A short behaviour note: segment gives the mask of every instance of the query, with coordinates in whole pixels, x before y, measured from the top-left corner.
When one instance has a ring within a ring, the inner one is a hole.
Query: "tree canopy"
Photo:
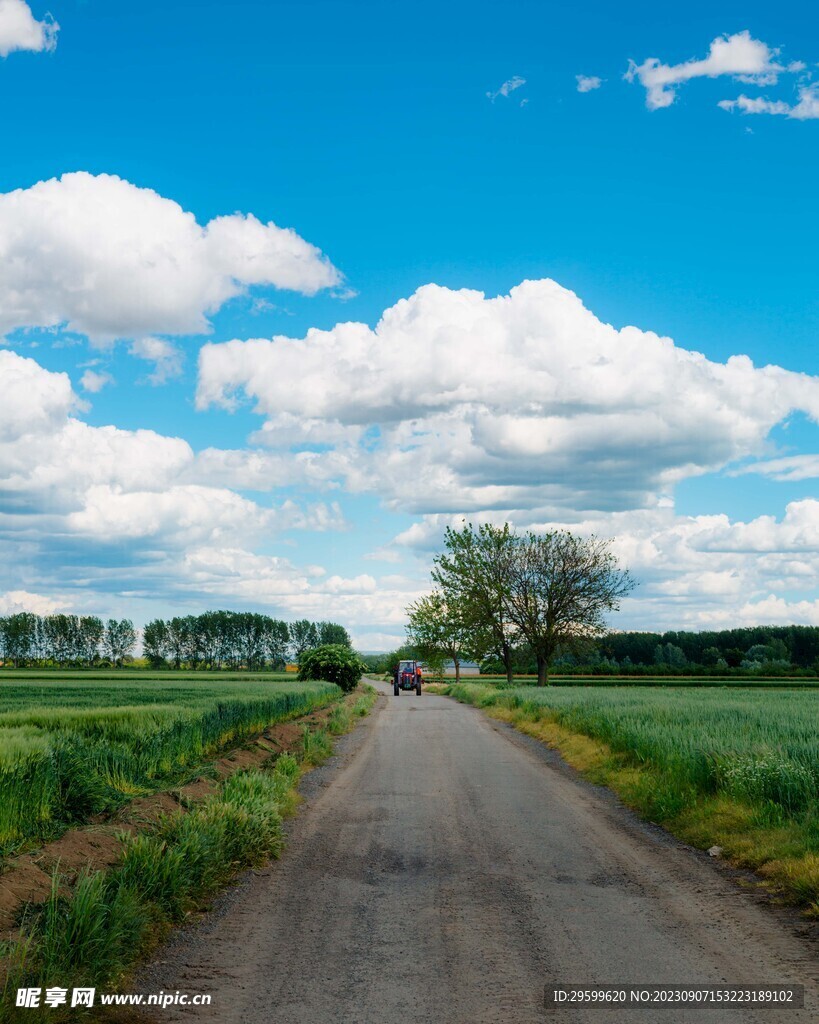
[[[577,536],[565,530],[519,533],[508,525],[474,527],[469,523],[460,530],[447,529],[444,540],[445,550],[435,558],[431,575],[437,589],[409,607],[408,641],[426,660],[453,658],[457,678],[460,660],[465,657],[482,659],[492,654],[500,659],[511,682],[514,646],[524,644],[534,655],[539,685],[547,684],[549,667],[557,653],[575,650],[606,633],[606,615],[618,608],[620,599],[636,585],[626,569],[620,569],[608,539]]]

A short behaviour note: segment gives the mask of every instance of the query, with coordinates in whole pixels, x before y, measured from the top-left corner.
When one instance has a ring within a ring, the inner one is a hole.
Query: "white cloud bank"
[[[0,195],[0,332],[26,326],[45,327],[64,325],[99,342],[164,334],[202,333],[209,330],[208,315],[253,285],[265,285],[311,294],[340,283],[341,275],[318,249],[292,231],[241,213],[217,217],[203,226],[177,203],[115,176],[76,172]]]
[[[805,66],[802,62],[792,62],[786,66],[776,61],[779,51],[754,38],[746,30],[732,35],[718,37],[711,42],[707,57],[703,59],[692,59],[676,65],[663,64],[657,57],[649,58],[639,65],[631,60],[625,77],[628,82],[637,80],[646,90],[646,106],[652,110],[666,108],[675,102],[678,85],[696,78],[712,78],[727,76],[746,82],[761,85],[774,84],[782,72],[795,72],[804,70]]]
[[[819,576],[819,501],[807,499],[790,503],[781,519],[765,514],[749,521],[732,520],[725,514],[692,516],[676,515],[670,503],[662,507],[563,520],[540,516],[538,511],[481,514],[470,518],[476,522],[502,522],[508,519],[520,528],[542,530],[565,526],[578,533],[615,536],[615,551],[640,582],[639,590],[625,602],[617,623],[619,628],[706,629],[766,623],[802,623],[819,625],[819,599],[816,595],[816,581]],[[428,558],[440,548],[446,526],[460,527],[462,516],[436,514],[425,516],[395,539],[392,549]]]
[[[35,361],[8,350],[0,350],[0,387],[11,399],[0,406],[0,517],[14,517],[24,511],[30,527],[46,523],[49,535],[84,537],[100,546],[130,538],[148,539],[160,548],[181,547],[194,543],[247,540],[284,529],[342,529],[345,525],[339,505],[321,503],[303,510],[289,499],[277,508],[265,508],[223,486],[211,486],[204,481],[195,455],[187,441],[146,430],[124,430],[111,426],[90,426],[73,415],[79,404],[66,374],[47,371]]]
[[[525,282],[499,298],[428,285],[386,311],[374,329],[359,323],[343,323],[328,331],[311,330],[303,340],[281,337],[205,345],[200,354],[197,407],[232,407],[243,394],[267,420],[255,438],[270,449],[281,471],[354,490],[374,490],[395,507],[418,513],[499,509],[550,508],[554,514],[651,507],[681,479],[718,468],[760,451],[771,428],[796,409],[819,420],[819,379],[773,366],[758,368],[744,355],[719,364],[638,327],[613,328],[597,319],[573,293],[548,280]],[[252,459],[224,456],[221,470],[254,474]]]
[[[185,441],[148,430],[123,430],[113,426],[95,427],[81,421],[75,413],[81,406],[66,374],[52,372],[13,351],[0,348],[0,391],[7,397],[0,405],[0,614],[24,610],[47,612],[59,609],[133,615],[138,621],[158,612],[230,603],[264,607],[289,617],[335,618],[370,630],[373,623],[388,623],[399,629],[405,603],[417,595],[406,580],[379,588],[371,575],[346,577],[255,550],[288,531],[340,531],[348,528],[338,501],[320,501],[304,505],[290,499],[265,507],[222,484]],[[266,476],[264,489],[273,490],[277,479]],[[217,466],[220,453],[211,449],[212,464]]]
[[[796,409],[819,421],[819,379],[773,366],[758,368],[742,355],[720,364],[635,326],[618,330],[596,318],[575,295],[549,280],[526,282],[499,298],[428,285],[386,311],[375,328],[351,322],[298,339],[278,338],[204,346],[199,362],[199,407],[251,399],[265,420],[257,436],[263,448],[195,452],[184,439],[84,423],[67,375],[48,371],[12,350],[0,349],[0,513],[0,590],[44,596],[74,610],[117,607],[139,618],[139,607],[187,609],[218,601],[275,609],[284,616],[339,619],[364,634],[399,635],[405,606],[424,587],[423,574],[346,577],[269,553],[266,545],[284,529],[341,530],[348,526],[335,497],[341,492],[373,491],[394,509],[421,517],[376,557],[428,557],[447,522],[509,520],[524,528],[558,525],[616,536],[619,554],[643,582],[618,625],[693,627],[759,621],[819,621],[819,501],[794,501],[779,520],[769,515],[740,523],[723,516],[677,516],[671,499],[676,481],[770,452],[768,432]],[[815,457],[787,455],[736,468],[795,479],[815,472]],[[289,500],[266,506],[238,492],[273,491],[295,484],[320,499],[305,507]]]
[[[780,100],[773,101],[762,97],[750,98],[742,93],[737,99],[719,101],[718,106],[728,112],[737,111],[743,114],[776,115],[798,120],[819,119],[819,82],[798,88],[798,100],[794,105]]]
[[[46,15],[42,21],[37,21],[27,3],[22,0],[0,0],[0,57],[5,57],[15,51],[30,51],[34,52],[53,51],[56,46],[59,26],[50,15]]]

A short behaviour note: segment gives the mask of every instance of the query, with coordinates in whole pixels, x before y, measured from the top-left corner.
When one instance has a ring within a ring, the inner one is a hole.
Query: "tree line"
[[[143,632],[143,653],[153,667],[234,669],[242,667],[249,669],[282,668],[291,659],[298,663],[305,652],[327,644],[340,644],[351,649],[351,640],[346,629],[339,624],[325,621],[314,622],[304,619],[290,623],[258,613],[223,611],[211,611],[195,616],[175,617],[168,620],[156,619],[146,625]]]
[[[798,625],[770,626],[765,625],[713,631],[668,631],[662,634],[633,632],[612,633],[603,638],[586,656],[585,663],[591,667],[629,672],[634,669],[651,668],[670,673],[692,671],[760,671],[777,675],[792,670],[818,672],[819,668],[819,627]],[[565,657],[566,668],[583,668],[582,660]]]
[[[39,616],[27,611],[0,618],[0,653],[4,664],[12,664],[17,667],[51,664],[61,667],[74,666],[92,666],[105,662],[118,667],[131,657],[138,641],[138,633],[130,619],[109,619],[105,622],[97,616],[82,616],[59,614]]]
[[[553,660],[561,654],[581,651],[606,632],[606,615],[619,607],[620,600],[636,586],[627,570],[620,568],[611,550],[611,541],[593,536],[581,538],[564,529],[541,534],[528,531],[522,534],[506,524],[501,528],[487,523],[476,529],[470,523],[459,530],[448,528],[444,538],[445,550],[434,558],[431,575],[434,591],[408,607],[407,642],[416,655],[438,669],[446,658],[453,660],[458,680],[461,660],[498,659],[511,684],[517,650],[524,646],[533,656],[539,685],[546,685]]]
[[[146,625],[141,634],[143,654],[153,668],[236,669],[282,668],[291,658],[298,661],[306,651],[331,643],[352,647],[347,629],[337,623],[302,620],[292,623],[251,612],[209,611],[201,615],[156,619]],[[140,640],[140,633],[130,619],[102,619],[96,616],[56,615],[38,616],[28,611],[0,618],[0,656],[4,665],[74,667],[120,666],[132,660]]]

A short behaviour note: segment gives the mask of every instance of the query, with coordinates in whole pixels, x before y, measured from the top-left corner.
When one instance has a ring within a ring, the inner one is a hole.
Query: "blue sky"
[[[0,606],[115,610],[141,621],[156,613],[231,605],[347,620],[362,646],[380,648],[401,635],[403,603],[420,591],[443,526],[465,514],[541,528],[555,522],[614,535],[642,584],[617,623],[640,628],[819,619],[814,564],[818,556],[816,339],[819,322],[815,265],[819,20],[809,4],[691,3],[672,11],[649,3],[185,3],[101,4],[98,0],[0,1],[0,91],[5,98],[0,193],[23,197],[0,205],[0,255],[14,271],[0,302],[7,380],[25,380],[45,420],[22,402],[11,411],[0,513]],[[168,291],[185,291],[190,253],[173,202],[201,225],[237,213],[292,229],[308,248],[291,257],[309,276],[293,277],[276,254],[261,275],[246,220],[233,220],[198,264],[196,300],[166,300],[142,322],[119,301],[154,257],[133,240],[140,224],[169,230],[162,252],[183,275]],[[82,439],[63,437],[83,468],[62,485],[46,438],[64,432],[69,419],[89,425]],[[281,345],[242,346],[247,339],[302,338],[313,327],[329,332],[316,359],[303,347],[285,360]],[[379,335],[351,342],[335,326],[351,320],[370,327],[402,298],[411,306]],[[491,305],[523,281],[551,279],[567,292],[545,290]],[[720,366],[739,354],[793,373],[779,376]],[[203,449],[243,453],[229,475]],[[442,366],[469,377],[469,397],[457,397]],[[380,380],[366,413],[356,411],[356,390]],[[106,471],[107,427],[125,431]],[[602,327],[641,329],[636,348]],[[171,460],[162,439],[174,436],[191,447]],[[37,186],[73,172],[88,172],[49,191]],[[253,451],[269,460],[261,474],[246,469]],[[464,311],[459,289],[484,293]],[[429,283],[441,287],[424,301],[410,298]],[[117,175],[123,188],[102,188],[100,175]],[[557,381],[548,400],[535,380]],[[692,366],[690,351],[707,357],[705,370]],[[48,11],[59,27],[36,31]],[[141,209],[148,188],[163,200]],[[305,452],[318,469],[305,477]]]

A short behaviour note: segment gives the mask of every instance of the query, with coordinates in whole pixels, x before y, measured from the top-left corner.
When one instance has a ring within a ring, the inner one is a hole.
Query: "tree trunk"
[[[512,659],[510,647],[508,644],[504,643],[502,651],[502,658],[505,668],[507,678],[507,682],[510,687],[514,685]]]
[[[460,662],[457,656],[452,660],[454,661],[455,675],[455,681],[456,685],[460,683]]]
[[[537,655],[537,686],[544,686],[548,685],[548,659],[541,655]]]

